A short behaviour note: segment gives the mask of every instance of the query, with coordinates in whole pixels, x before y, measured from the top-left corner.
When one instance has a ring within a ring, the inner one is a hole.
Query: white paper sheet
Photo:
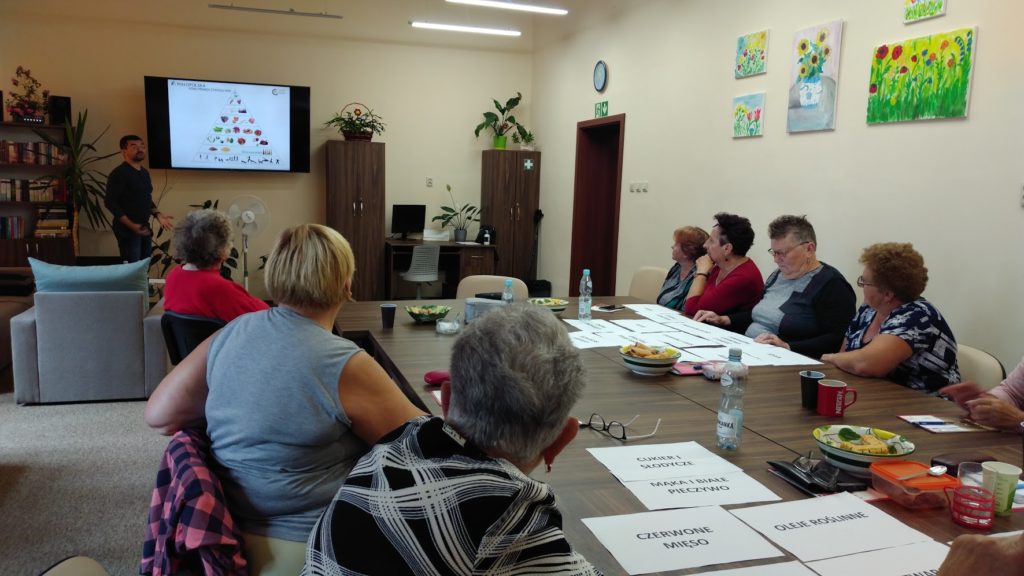
[[[691,576],[806,576],[815,576],[815,573],[800,563],[794,561],[792,562],[787,562],[710,572],[703,572]]]
[[[696,475],[712,475],[741,472],[740,468],[708,450],[696,442],[691,442],[602,448],[588,448],[589,452],[623,482],[632,481],[671,478]]]
[[[773,501],[782,500],[776,494],[746,474],[741,472],[735,473],[709,475],[705,474],[685,477],[625,482],[623,484],[650,510],[654,510]]]
[[[606,332],[585,332],[582,331],[569,333],[570,339],[576,348],[583,349],[599,347],[619,347],[632,342],[635,340],[621,334]]]
[[[583,519],[584,523],[630,575],[689,568],[724,563],[778,557],[784,555],[763,538],[720,507],[704,507],[685,510],[677,510]]]
[[[577,330],[587,332],[620,332],[623,330],[616,325],[606,320],[596,320],[586,321],[575,319],[563,319],[563,321]]]
[[[652,320],[642,319],[622,319],[610,321],[625,330],[643,335],[657,333],[672,332],[673,329]]]
[[[733,514],[805,562],[922,542],[931,541],[928,536],[907,526],[873,506],[849,494],[841,493],[835,495],[734,510]]]
[[[867,574],[874,576],[898,576],[935,574],[949,551],[948,547],[938,542],[931,541],[835,558],[809,563],[809,567],[822,576],[859,576]]]
[[[683,316],[680,312],[655,304],[627,304],[626,307],[632,310],[639,315],[645,318],[659,322],[666,322],[679,321]]]

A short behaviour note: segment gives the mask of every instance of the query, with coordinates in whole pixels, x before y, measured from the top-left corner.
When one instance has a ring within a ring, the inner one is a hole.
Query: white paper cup
[[[984,488],[992,492],[995,497],[995,513],[1000,516],[1006,516],[1010,515],[1016,488],[1022,469],[1014,465],[996,461],[982,462]]]

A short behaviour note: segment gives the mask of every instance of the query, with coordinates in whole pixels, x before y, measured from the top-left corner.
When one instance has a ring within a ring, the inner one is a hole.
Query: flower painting
[[[768,30],[758,32],[738,37],[735,61],[735,79],[766,73],[767,43]]]
[[[764,114],[765,92],[761,92],[742,96],[738,96],[733,99],[733,138],[739,138],[763,136],[763,122]]]
[[[843,21],[837,20],[801,30],[795,34],[791,54],[792,66],[787,115],[787,132],[799,132],[834,129]]]
[[[971,27],[880,46],[874,50],[868,88],[867,122],[871,124],[925,119],[966,117],[967,113],[973,65],[973,49],[976,39],[976,30]]]
[[[904,0],[904,24],[944,15],[946,10],[946,0]]]

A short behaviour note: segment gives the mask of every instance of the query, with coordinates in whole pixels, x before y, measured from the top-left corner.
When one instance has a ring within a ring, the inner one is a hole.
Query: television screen
[[[309,87],[214,81],[145,76],[148,147],[151,167],[162,169],[195,169],[309,172],[310,106],[310,91]]]
[[[416,233],[423,232],[425,223],[425,217],[426,205],[404,205],[394,204],[392,211],[392,219],[391,230],[392,234],[401,234],[404,240],[409,233]]]

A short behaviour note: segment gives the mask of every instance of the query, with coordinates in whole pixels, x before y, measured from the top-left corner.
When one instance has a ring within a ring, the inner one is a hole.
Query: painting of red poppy
[[[878,46],[873,51],[868,90],[867,123],[872,124],[943,118],[961,118],[967,116],[973,65],[973,50],[977,40],[977,28],[966,28]]]

